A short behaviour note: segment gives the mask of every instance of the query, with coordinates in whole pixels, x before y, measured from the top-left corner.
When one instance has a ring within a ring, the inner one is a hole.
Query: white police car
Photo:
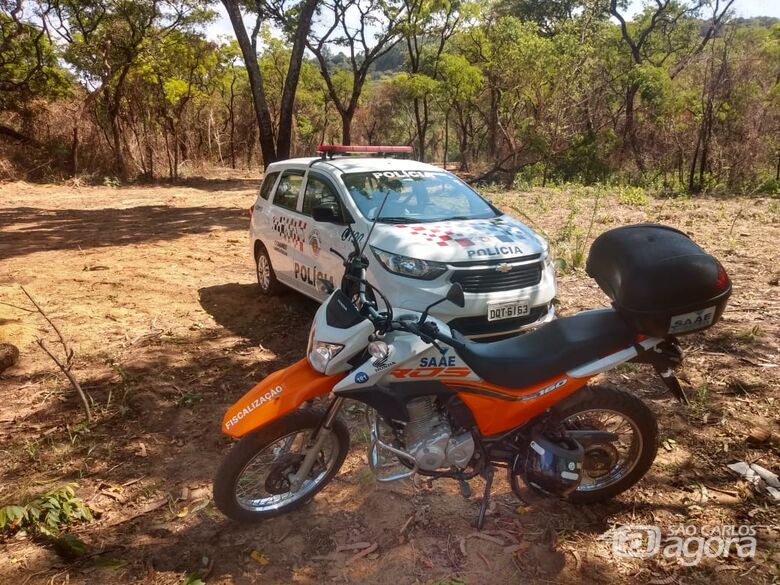
[[[341,259],[329,251],[332,247],[346,256],[353,249],[345,226],[350,223],[362,245],[381,206],[381,212],[365,252],[369,259],[368,280],[387,296],[394,307],[420,311],[446,294],[452,282],[461,283],[467,301],[462,309],[449,302],[438,305],[431,313],[471,338],[502,335],[538,325],[555,317],[552,302],[556,294],[555,276],[546,241],[516,219],[502,213],[454,175],[440,168],[408,159],[373,156],[335,156],[350,153],[386,154],[411,151],[405,147],[362,147],[320,146],[321,157],[292,159],[274,163],[268,167],[255,204],[251,209],[250,237],[261,293],[272,294],[283,284],[320,301],[327,297],[318,279],[328,279],[338,286],[343,269]],[[345,225],[314,222],[311,215],[314,206],[330,206]]]

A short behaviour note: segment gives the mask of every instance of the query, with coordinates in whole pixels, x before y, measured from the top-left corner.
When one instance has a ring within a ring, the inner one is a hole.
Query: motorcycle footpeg
[[[472,490],[470,484],[464,480],[460,479],[459,482],[460,493],[464,499],[469,499],[472,495]]]

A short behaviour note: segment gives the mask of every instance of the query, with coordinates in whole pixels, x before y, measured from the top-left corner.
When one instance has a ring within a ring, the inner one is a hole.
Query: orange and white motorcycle
[[[519,496],[523,482],[537,491],[582,503],[602,500],[623,492],[642,478],[655,458],[658,441],[657,421],[652,411],[632,393],[604,385],[587,385],[594,376],[630,361],[650,364],[675,396],[686,399],[673,370],[683,357],[675,336],[704,330],[720,319],[732,287],[722,266],[681,232],[661,225],[643,224],[609,230],[594,241],[586,268],[612,300],[612,306],[561,318],[524,335],[485,344],[469,341],[426,312],[395,314],[386,298],[364,279],[368,261],[357,244],[347,260],[342,284],[318,310],[311,331],[306,358],[265,378],[225,413],[222,432],[238,440],[223,460],[214,481],[214,499],[221,512],[238,521],[256,521],[296,509],[312,499],[337,473],[349,450],[349,431],[339,414],[347,398],[365,404],[371,436],[368,461],[380,482],[415,476],[457,479],[465,496],[470,495],[468,480],[480,474],[487,480],[477,525],[482,526],[496,467],[507,468],[512,487]],[[316,221],[341,221],[331,209],[318,206],[314,212]],[[464,303],[464,292],[456,283],[441,302]],[[324,410],[310,406],[314,398],[331,395]]]

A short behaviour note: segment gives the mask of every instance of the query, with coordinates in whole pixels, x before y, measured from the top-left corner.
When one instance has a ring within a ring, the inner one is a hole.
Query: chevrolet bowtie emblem
[[[502,273],[506,273],[512,270],[512,266],[506,263],[501,263],[503,264],[499,264],[496,268],[496,270]]]

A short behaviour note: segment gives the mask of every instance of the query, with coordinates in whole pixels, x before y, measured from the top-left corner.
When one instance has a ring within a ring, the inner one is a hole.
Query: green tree
[[[25,9],[24,0],[18,0],[14,2],[0,1],[0,111],[26,114],[29,105],[33,99],[55,99],[67,95],[71,82],[70,77],[59,64],[55,49],[51,43],[42,24],[47,11],[34,14]],[[0,135],[25,143],[35,143],[33,138],[5,124],[0,124]],[[30,21],[34,18],[38,18],[41,24],[35,24]]]
[[[255,21],[251,33],[247,33],[242,14],[242,3],[238,0],[222,0],[227,11],[242,53],[248,76],[259,128],[259,137],[263,160],[265,166],[277,160],[288,158],[290,154],[293,126],[294,101],[300,76],[306,42],[318,0],[303,0],[291,3],[281,0],[266,2],[247,3],[247,7],[254,11]],[[285,14],[284,20],[288,25],[285,31],[292,42],[291,51],[284,83],[277,131],[274,132],[272,117],[269,109],[263,77],[257,60],[257,37],[269,14]]]
[[[327,14],[317,28],[324,32],[318,33],[315,28],[310,34],[307,46],[317,59],[331,99],[342,120],[342,144],[351,145],[351,132],[352,122],[371,66],[381,57],[393,48],[400,39],[400,24],[404,16],[404,5],[396,0],[330,0],[331,4],[325,3],[319,10],[320,15]],[[326,49],[331,45],[338,49],[346,50],[348,68],[333,68],[328,62]],[[377,29],[372,35],[370,29]]]

